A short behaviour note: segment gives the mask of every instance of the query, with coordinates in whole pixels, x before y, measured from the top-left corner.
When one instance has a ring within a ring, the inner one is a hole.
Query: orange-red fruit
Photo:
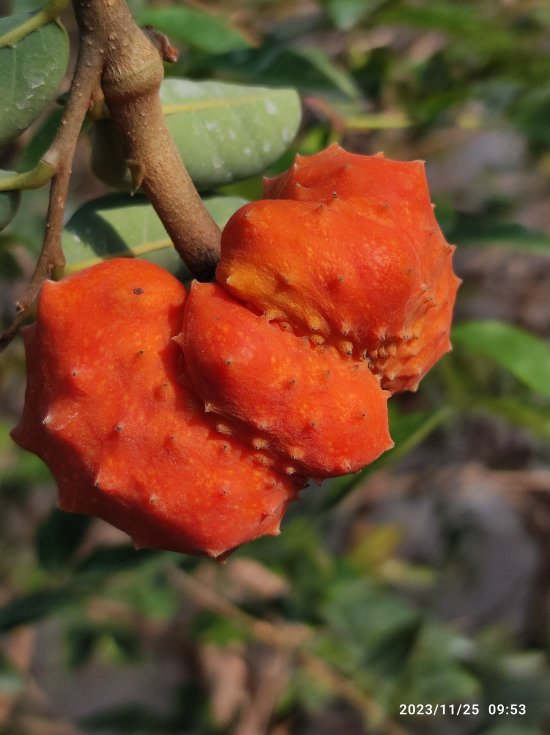
[[[51,468],[59,488],[59,504],[62,509],[99,516],[127,532],[137,545],[219,556],[244,542],[265,534],[276,534],[288,502],[295,496],[297,488],[289,478],[258,462],[257,453],[235,438],[218,432],[216,419],[207,414],[187,386],[181,349],[171,338],[180,331],[185,292],[179,281],[158,267],[140,260],[116,259],[95,266],[59,283],[45,282],[38,304],[37,322],[25,331],[28,368],[28,383],[23,417],[12,436],[22,447],[39,455]]]
[[[322,340],[357,358],[364,358],[388,391],[414,390],[425,373],[450,348],[449,335],[453,304],[459,282],[452,270],[452,247],[446,243],[433,214],[422,162],[404,163],[348,153],[336,145],[326,150],[311,157],[299,157],[291,170],[265,184],[266,199],[247,205],[234,214],[223,231],[221,259],[217,271],[217,280],[229,292],[272,320],[288,320],[299,333],[313,336],[317,342]]]
[[[262,453],[268,463],[274,454],[276,467],[288,472],[296,471],[308,476],[325,477],[359,470],[393,445],[389,434],[386,402],[389,395],[380,388],[377,380],[364,364],[342,357],[333,347],[323,348],[315,346],[307,339],[287,332],[257,315],[229,296],[218,285],[194,283],[185,308],[182,333],[177,340],[182,347],[191,384],[203,400],[207,410],[221,416],[248,443]]]

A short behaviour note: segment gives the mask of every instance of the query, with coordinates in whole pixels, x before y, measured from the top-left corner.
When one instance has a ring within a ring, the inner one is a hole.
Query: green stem
[[[0,178],[0,192],[4,191],[25,190],[39,188],[48,182],[56,173],[57,168],[41,160],[31,171],[11,175]]]
[[[64,8],[68,5],[69,0],[48,0],[44,8],[19,25],[4,34],[0,38],[0,48],[7,47],[12,47],[29,34],[56,19]]]

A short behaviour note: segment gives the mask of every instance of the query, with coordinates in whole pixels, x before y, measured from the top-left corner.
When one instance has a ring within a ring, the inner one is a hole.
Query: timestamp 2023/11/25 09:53
[[[497,703],[490,703],[483,707],[477,703],[440,703],[434,704],[402,703],[399,707],[399,714],[402,716],[476,716],[481,714],[483,710],[488,714],[492,716],[522,716],[526,715],[527,709],[525,704],[515,703],[507,704]]]

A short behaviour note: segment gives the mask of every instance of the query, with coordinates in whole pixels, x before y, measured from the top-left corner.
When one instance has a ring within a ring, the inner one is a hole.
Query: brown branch
[[[330,689],[360,712],[370,726],[381,735],[408,735],[406,730],[390,719],[376,702],[352,682],[304,647],[304,635],[291,635],[289,630],[283,630],[268,622],[250,615],[222,596],[213,588],[198,581],[192,576],[180,570],[173,569],[170,574],[172,583],[188,595],[200,606],[232,621],[254,636],[258,640],[268,646],[290,652],[304,669],[319,682]]]
[[[105,100],[119,134],[136,189],[142,186],[170,236],[179,254],[197,278],[207,280],[212,277],[220,252],[220,230],[205,207],[191,180],[167,129],[161,107],[159,93],[164,74],[162,60],[175,58],[175,51],[162,35],[138,29],[124,0],[73,0],[73,6],[80,32],[80,51],[75,74],[59,131],[51,147],[42,158],[43,163],[56,171],[52,180],[45,238],[33,278],[17,307],[18,313],[13,323],[0,338],[0,350],[9,344],[26,318],[43,282],[65,263],[61,243],[64,212],[72,163],[78,138],[86,113],[94,103]]]
[[[189,176],[166,127],[160,101],[159,93],[164,74],[162,59],[165,49],[152,41],[150,33],[142,31],[135,23],[124,0],[113,0],[108,3],[97,0],[73,0],[77,19],[83,39],[93,45],[103,46],[105,58],[102,80],[102,90],[123,147],[128,166],[132,174],[135,190],[142,187],[163,223],[179,254],[196,277],[205,280],[211,278],[219,258],[220,231],[205,207]]]
[[[103,62],[100,54],[92,47],[81,45],[73,81],[58,131],[51,145],[41,159],[43,163],[55,170],[51,185],[45,235],[40,255],[32,279],[23,296],[17,304],[17,314],[11,325],[0,337],[0,352],[10,343],[21,325],[25,321],[43,283],[46,279],[50,278],[56,269],[61,269],[65,263],[61,242],[65,207],[73,158],[81,128],[95,90],[99,81]]]

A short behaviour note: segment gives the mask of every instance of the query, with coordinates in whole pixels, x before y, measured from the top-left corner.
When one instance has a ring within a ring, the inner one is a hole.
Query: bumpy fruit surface
[[[454,248],[445,241],[433,213],[422,162],[403,163],[348,153],[336,145],[311,157],[298,157],[290,171],[265,183],[266,199],[249,204],[235,214],[224,229],[217,281],[231,293],[271,320],[289,321],[300,334],[311,335],[358,359],[364,359],[375,374],[380,376],[382,386],[391,392],[416,389],[422,376],[450,348],[449,335],[452,310],[459,281],[453,273],[451,259]]]
[[[219,556],[260,535],[278,533],[281,518],[308,476],[323,478],[359,470],[393,445],[388,431],[387,400],[391,392],[414,390],[425,373],[448,348],[451,314],[458,283],[451,266],[452,247],[446,243],[435,221],[422,165],[354,155],[334,146],[317,155],[298,159],[292,170],[265,183],[266,198],[238,210],[224,230],[216,284],[193,284],[188,298],[182,285],[165,271],[145,261],[114,259],[57,283],[46,283],[39,298],[36,324],[25,331],[28,381],[24,415],[12,435],[20,445],[39,455],[50,466],[58,484],[61,509],[100,516],[130,534],[137,545]]]
[[[273,461],[286,472],[296,471],[308,476],[325,477],[355,471],[372,461],[393,445],[389,435],[386,401],[389,395],[381,390],[377,380],[364,364],[344,358],[333,348],[320,349],[308,340],[285,331],[249,310],[227,294],[218,285],[194,283],[186,306],[182,333],[177,339],[183,350],[191,384],[208,409],[226,419],[249,445],[266,452],[266,461]]]
[[[152,264],[137,260],[115,259],[81,272],[59,283],[46,282],[41,292],[36,323],[25,331],[28,371],[27,393],[23,416],[12,436],[21,446],[39,455],[51,468],[59,488],[59,506],[65,510],[99,516],[127,532],[138,546],[220,555],[262,534],[276,534],[287,504],[297,493],[297,484],[258,461],[256,451],[218,430],[217,421],[205,412],[188,387],[181,349],[171,338],[180,331],[186,291],[174,277]]]

